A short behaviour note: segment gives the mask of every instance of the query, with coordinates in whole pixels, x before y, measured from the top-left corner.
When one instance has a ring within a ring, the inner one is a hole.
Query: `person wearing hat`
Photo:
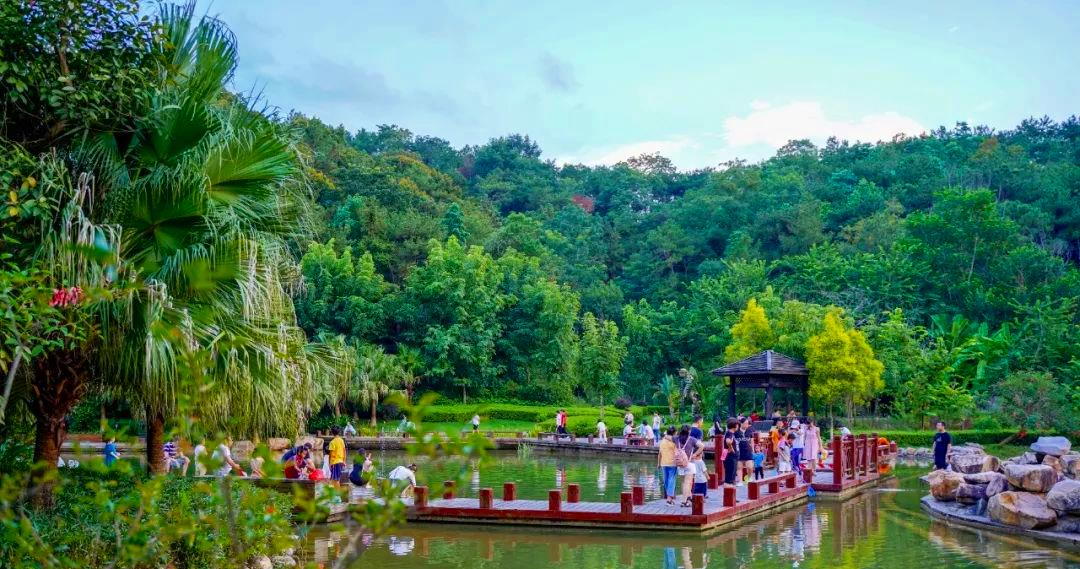
[[[416,485],[416,478],[415,473],[417,470],[417,464],[411,464],[407,466],[398,466],[389,473],[388,478],[393,485],[396,486],[406,483],[401,492],[401,498],[405,498],[411,496],[412,492]]]

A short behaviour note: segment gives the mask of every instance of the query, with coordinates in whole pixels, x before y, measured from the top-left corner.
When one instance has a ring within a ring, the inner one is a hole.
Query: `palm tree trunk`
[[[148,472],[152,475],[166,474],[166,467],[164,459],[163,447],[164,443],[164,418],[163,414],[154,410],[150,406],[146,406],[146,456]]]
[[[51,508],[54,504],[54,491],[57,478],[55,474],[62,444],[66,436],[65,417],[76,404],[85,392],[88,378],[86,352],[73,350],[56,352],[34,359],[34,378],[31,384],[30,410],[35,419],[34,465],[31,470],[30,487],[33,506],[40,510]]]
[[[376,400],[372,399],[370,406],[370,427],[377,427],[376,410]]]

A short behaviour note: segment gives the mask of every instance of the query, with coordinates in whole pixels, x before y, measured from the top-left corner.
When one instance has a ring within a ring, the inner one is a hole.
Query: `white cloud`
[[[610,165],[624,161],[629,158],[645,154],[659,153],[664,156],[670,158],[677,164],[681,164],[679,158],[683,156],[689,151],[700,148],[700,144],[689,137],[673,137],[675,138],[642,141],[613,146],[586,148],[575,154],[568,155],[558,158],[557,162],[565,164]]]
[[[642,154],[658,153],[669,158],[681,169],[715,167],[726,161],[737,158],[755,161],[771,157],[778,148],[795,139],[808,139],[821,146],[830,136],[849,141],[873,142],[890,140],[898,133],[915,136],[927,130],[916,120],[892,111],[871,114],[847,120],[827,116],[821,104],[817,102],[798,102],[777,106],[761,100],[756,100],[750,104],[752,111],[744,116],[732,116],[722,120],[722,132],[702,132],[675,134],[662,138],[605,146],[586,147],[575,152],[558,155],[556,162],[564,164],[611,165]]]
[[[760,106],[760,102],[751,103],[753,111],[744,117],[730,117],[723,121],[724,138],[728,146],[735,148],[764,144],[778,149],[792,139],[809,139],[819,144],[831,136],[852,141],[872,142],[890,140],[899,132],[913,137],[927,130],[914,119],[892,111],[867,115],[854,120],[841,120],[828,117],[819,102],[795,102],[781,106]]]

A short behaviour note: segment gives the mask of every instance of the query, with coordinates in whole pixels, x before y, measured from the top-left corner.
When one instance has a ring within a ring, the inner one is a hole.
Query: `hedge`
[[[970,442],[982,445],[997,444],[1017,434],[1016,430],[1002,429],[998,430],[970,430],[950,431],[954,446]],[[898,447],[932,447],[935,432],[930,430],[922,431],[878,431],[879,435],[897,443]],[[1009,443],[1020,445],[1033,443],[1039,436],[1049,436],[1062,435],[1062,433],[1049,432],[1037,433],[1030,430],[1025,436],[1013,438]]]
[[[600,410],[596,407],[509,404],[503,403],[481,403],[473,405],[458,404],[448,405],[434,405],[426,409],[423,418],[425,422],[448,423],[458,422],[467,423],[474,414],[479,414],[482,419],[494,419],[524,421],[536,423],[554,423],[555,414],[560,409],[566,409],[570,421],[579,418],[590,417],[594,429]],[[626,412],[610,406],[605,406],[605,416],[621,418]],[[630,408],[636,418],[645,417],[647,408],[636,406]]]

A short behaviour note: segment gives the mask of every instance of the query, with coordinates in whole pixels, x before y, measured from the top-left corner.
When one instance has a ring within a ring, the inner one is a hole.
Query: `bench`
[[[769,494],[776,494],[780,492],[781,483],[787,488],[794,488],[796,485],[796,474],[792,472],[777,475],[772,477],[758,480],[753,480],[747,483],[748,499],[755,500],[761,498],[761,487],[765,486]]]

